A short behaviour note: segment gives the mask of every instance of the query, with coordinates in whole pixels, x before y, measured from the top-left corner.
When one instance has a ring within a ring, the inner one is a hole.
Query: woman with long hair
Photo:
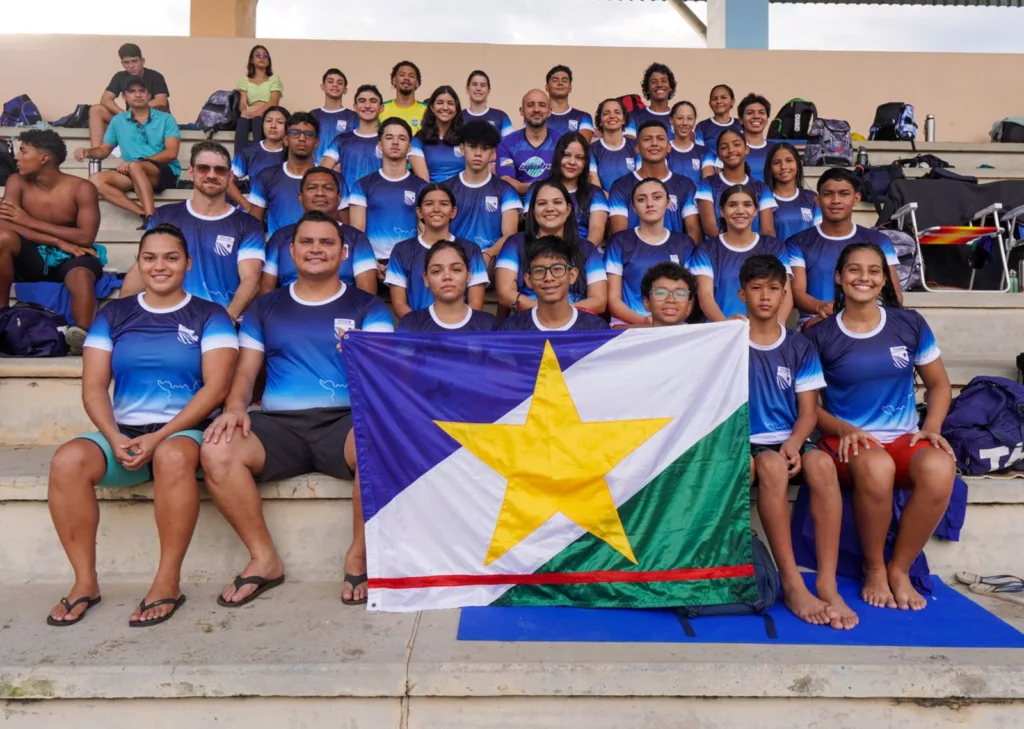
[[[263,115],[268,108],[279,104],[283,94],[283,84],[280,78],[273,72],[271,55],[265,46],[257,44],[249,52],[246,75],[239,78],[236,88],[239,92],[239,114],[236,126],[234,148],[236,155],[249,143],[250,132],[255,143],[261,141],[263,129]]]
[[[705,235],[711,238],[723,232],[718,223],[721,217],[720,198],[726,189],[736,185],[745,185],[754,192],[757,212],[751,230],[775,237],[774,223],[772,212],[777,204],[768,186],[751,177],[746,158],[749,151],[742,132],[728,128],[719,135],[716,148],[717,156],[723,166],[721,171],[704,179],[699,183],[695,194],[702,227]]]
[[[800,154],[790,142],[782,142],[773,146],[766,159],[764,170],[765,183],[773,193],[778,206],[772,211],[776,235],[780,240],[785,240],[794,235],[822,222],[821,211],[817,203],[817,195],[804,187],[804,171]]]
[[[473,70],[467,78],[466,89],[469,104],[462,111],[463,122],[467,123],[474,120],[486,121],[503,136],[510,134],[515,129],[508,115],[502,110],[489,107],[487,102],[491,91],[491,84],[489,76],[484,70]]]
[[[696,142],[694,138],[694,133],[697,117],[696,107],[693,103],[683,100],[674,104],[669,117],[674,131],[674,137],[670,143],[670,150],[666,161],[671,172],[688,177],[695,185],[700,183],[702,179],[717,172],[714,154],[709,153],[705,146]]]
[[[470,260],[463,246],[456,241],[442,240],[432,245],[426,253],[424,259],[423,283],[432,295],[433,301],[427,308],[411,311],[402,317],[396,331],[402,332],[492,331],[497,324],[494,315],[473,308],[466,303],[467,291],[472,277]]]
[[[957,469],[953,451],[940,432],[951,401],[951,387],[936,340],[924,318],[918,312],[901,308],[885,253],[874,243],[854,243],[844,248],[835,268],[835,314],[805,330],[820,356],[826,384],[818,412],[818,428],[824,434],[819,444],[833,459],[840,484],[853,488],[854,516],[864,555],[862,597],[869,605],[907,610],[924,610],[928,601],[914,589],[908,572],[946,511]],[[884,552],[893,513],[893,488],[913,490],[902,513],[890,561],[886,564]],[[924,384],[927,413],[920,427],[915,395],[915,371]]]
[[[559,139],[552,156],[552,165],[548,179],[562,184],[571,196],[576,216],[579,237],[599,246],[603,243],[609,210],[606,197],[599,186],[591,182],[590,146],[584,136],[577,132],[568,132]],[[528,208],[532,200],[532,187],[526,202]]]
[[[429,182],[440,182],[448,179],[463,171],[465,164],[459,148],[463,123],[461,103],[455,90],[449,86],[440,86],[429,96],[420,129],[413,138],[409,159],[413,174]]]

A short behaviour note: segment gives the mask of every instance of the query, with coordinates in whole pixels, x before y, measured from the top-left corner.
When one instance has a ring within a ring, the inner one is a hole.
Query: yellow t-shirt
[[[245,91],[247,95],[247,102],[251,104],[270,101],[272,92],[279,92],[283,99],[283,84],[280,78],[275,74],[261,84],[256,84],[246,76],[240,77],[236,88],[240,91]]]
[[[401,118],[409,124],[414,136],[419,130],[422,119],[427,107],[425,103],[421,101],[417,101],[412,106],[404,108],[398,107],[393,99],[384,103],[380,116],[381,121],[395,117]]]

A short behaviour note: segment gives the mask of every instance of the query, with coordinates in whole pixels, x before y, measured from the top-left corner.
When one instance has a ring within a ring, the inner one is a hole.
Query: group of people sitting
[[[345,558],[344,603],[366,601],[366,552],[347,378],[339,351],[349,330],[422,332],[549,332],[680,325],[740,318],[750,321],[751,468],[759,487],[758,509],[782,577],[786,605],[803,620],[847,630],[857,624],[857,613],[839,598],[835,577],[841,514],[840,485],[854,487],[855,516],[865,556],[863,599],[872,606],[923,609],[926,601],[912,586],[908,571],[947,507],[956,464],[939,432],[952,396],[935,340],[921,315],[902,309],[889,239],[851,220],[859,196],[853,173],[835,167],[821,176],[816,194],[804,189],[799,152],[787,144],[750,143],[771,113],[766,99],[746,97],[739,122],[730,116],[735,95],[725,86],[711,90],[713,117],[696,125],[696,110],[685,101],[669,108],[676,82],[669,68],[654,63],[643,76],[648,108],[632,114],[615,98],[602,102],[595,119],[568,106],[572,72],[560,66],[522,100],[523,130],[513,131],[505,116],[485,106],[490,80],[475,70],[466,84],[473,107],[463,110],[452,87],[440,87],[425,105],[414,100],[421,75],[413,63],[401,62],[391,74],[397,98],[386,103],[372,85],[357,89],[354,121],[261,107],[264,138],[231,155],[215,141],[196,143],[189,159],[192,199],[147,210],[136,264],[125,276],[120,297],[96,312],[84,291],[95,273],[96,187],[58,171],[67,151],[56,133],[31,129],[19,138],[18,168],[0,205],[0,290],[33,265],[55,280],[81,281],[74,317],[84,340],[83,403],[98,431],[62,445],[52,460],[49,499],[54,522],[75,573],[75,585],[47,617],[52,626],[74,625],[100,600],[95,547],[98,513],[94,486],[132,486],[153,479],[161,557],[154,582],[129,620],[135,627],[169,620],[185,601],[179,573],[199,512],[198,467],[215,502],[250,552],[250,561],[217,600],[223,607],[241,607],[284,582],[285,568],[264,520],[257,483],[315,471],[353,480],[353,539]],[[800,471],[811,492],[818,552],[817,595],[803,586],[790,543],[787,485]],[[883,556],[894,488],[913,489],[890,561]],[[148,86],[129,80],[124,89],[129,111],[153,114]],[[159,182],[163,159],[138,159],[136,167],[110,174]],[[926,385],[927,416],[919,428],[914,393],[915,369]],[[69,254],[56,270],[34,260],[50,247]],[[332,68],[324,77],[325,94],[346,88]],[[496,316],[482,310],[492,280],[498,300]],[[785,329],[796,308],[802,333]],[[248,176],[251,191],[244,197],[237,184]],[[754,150],[764,150],[763,163],[750,164]]]

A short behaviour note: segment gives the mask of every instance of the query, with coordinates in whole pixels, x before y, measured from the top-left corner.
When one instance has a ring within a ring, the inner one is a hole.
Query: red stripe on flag
[[[722,579],[754,576],[753,564],[703,568],[693,568],[638,572],[618,571],[597,571],[573,573],[508,575],[504,574],[480,575],[442,575],[396,578],[371,578],[368,583],[369,588],[382,589],[408,589],[438,587],[453,587],[487,585],[556,585],[606,583],[673,582]]]

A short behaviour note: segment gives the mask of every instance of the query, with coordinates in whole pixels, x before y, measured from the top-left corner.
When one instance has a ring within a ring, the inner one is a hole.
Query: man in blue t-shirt
[[[328,146],[320,163],[325,168],[338,170],[350,190],[358,180],[380,169],[382,165],[382,152],[378,143],[379,119],[383,99],[376,86],[365,84],[357,89],[354,106],[357,116],[357,127],[348,133],[337,135]]]
[[[140,231],[145,228],[154,210],[154,193],[176,188],[180,169],[178,155],[181,135],[176,121],[170,114],[150,106],[151,91],[142,77],[134,77],[125,84],[123,95],[128,109],[111,120],[100,145],[92,147],[79,147],[74,151],[75,160],[82,161],[86,159],[103,160],[110,156],[115,148],[119,148],[122,161],[116,169],[96,172],[89,176],[102,199],[141,218]],[[138,203],[126,195],[131,191],[136,193]]]
[[[321,88],[324,93],[324,105],[310,112],[318,121],[320,125],[319,145],[314,156],[316,163],[320,164],[327,150],[337,137],[353,133],[359,124],[359,118],[353,110],[344,107],[343,102],[348,83],[345,74],[337,68],[330,68],[323,74]]]
[[[240,607],[283,582],[286,570],[263,518],[261,498],[255,482],[285,479],[314,471],[344,479],[353,479],[353,543],[346,557],[343,599],[348,603],[365,602],[366,563],[360,495],[347,374],[340,350],[345,333],[352,330],[393,332],[392,316],[382,301],[339,280],[339,268],[345,251],[337,222],[319,210],[303,214],[296,228],[290,252],[298,270],[296,282],[259,298],[244,318],[239,337],[241,350],[236,375],[222,413],[207,430],[200,455],[207,486],[221,510],[249,549],[251,560],[217,600],[224,607]],[[261,410],[249,413],[255,381],[266,364],[266,381]]]
[[[191,200],[158,207],[150,222],[150,229],[160,224],[170,224],[182,231],[189,243],[191,266],[185,275],[184,288],[190,294],[225,307],[233,322],[238,320],[256,296],[265,255],[265,247],[262,227],[256,219],[231,205],[226,198],[230,173],[230,156],[223,146],[213,141],[202,141],[192,147],[189,171],[194,183],[194,191]],[[136,264],[127,272],[121,291],[122,298],[143,291],[143,283]]]
[[[546,92],[534,88],[525,94],[521,103],[520,112],[524,120],[524,127],[502,138],[496,153],[496,167],[498,175],[512,186],[523,200],[534,182],[548,176],[557,139],[548,129],[547,124],[550,113],[550,102]]]
[[[556,65],[547,72],[545,89],[550,101],[550,114],[547,120],[547,126],[550,134],[556,142],[563,135],[570,132],[579,132],[589,143],[594,133],[593,117],[588,113],[571,107],[568,99],[572,91],[572,83],[573,77],[571,69],[565,65]]]

